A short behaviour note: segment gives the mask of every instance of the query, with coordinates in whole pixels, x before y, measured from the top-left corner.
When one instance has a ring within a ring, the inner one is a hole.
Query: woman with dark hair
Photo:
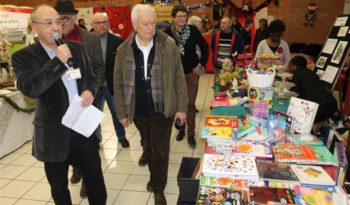
[[[320,122],[325,120],[333,116],[333,115],[337,110],[337,102],[334,96],[330,92],[322,83],[316,73],[311,70],[307,68],[307,61],[304,57],[300,56],[296,56],[290,60],[289,66],[289,70],[294,74],[292,80],[295,85],[296,86],[291,89],[299,94],[299,98],[311,101],[319,104],[318,110],[316,115],[315,122]]]
[[[286,30],[285,25],[282,20],[275,20],[270,23],[269,28],[270,37],[267,39],[261,41],[258,46],[255,56],[259,56],[263,54],[275,55],[279,57],[279,64],[282,65],[287,66],[290,59],[290,53],[288,44],[283,40],[281,39],[285,31]]]

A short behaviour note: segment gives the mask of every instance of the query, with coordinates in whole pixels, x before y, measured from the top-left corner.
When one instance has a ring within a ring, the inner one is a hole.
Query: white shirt
[[[77,95],[79,96],[78,88],[77,87],[77,83],[75,79],[73,80],[68,79],[68,78],[65,72],[61,77],[61,81],[62,80],[65,87],[66,88],[69,99],[69,103],[71,103],[75,95]],[[56,55],[55,50],[51,49],[47,47],[43,44],[40,42],[46,52],[50,58],[51,59],[53,59]],[[71,69],[66,63],[65,66],[69,69]]]
[[[147,78],[147,73],[148,69],[146,68],[148,68],[147,63],[148,65],[148,59],[149,55],[154,43],[153,42],[153,37],[150,43],[146,46],[142,46],[139,41],[138,36],[139,35],[136,35],[135,40],[136,40],[136,44],[140,50],[141,50],[143,54],[144,68],[144,76],[146,80]]]
[[[274,54],[273,52],[267,43],[267,42],[268,41],[264,40],[260,42],[257,48],[257,50],[255,56],[256,57],[262,54],[268,54],[272,55],[273,54],[279,56],[279,63],[277,64],[281,65],[288,66],[289,61],[291,57],[289,47],[287,43],[283,40],[281,40],[280,44],[276,52]],[[279,54],[279,50],[282,50],[281,54],[280,52]]]

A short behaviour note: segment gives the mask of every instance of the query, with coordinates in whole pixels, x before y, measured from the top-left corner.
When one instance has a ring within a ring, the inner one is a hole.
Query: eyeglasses
[[[52,24],[56,24],[58,26],[62,26],[62,19],[57,19],[53,21],[37,22],[34,21],[31,23],[35,24],[39,24],[44,25],[44,27],[48,28],[52,26],[54,25]]]
[[[100,25],[104,25],[108,24],[108,21],[98,21],[96,22],[92,22],[95,24]]]
[[[63,23],[68,23],[66,22],[70,21],[71,18],[68,16],[63,16],[59,19],[61,19]]]

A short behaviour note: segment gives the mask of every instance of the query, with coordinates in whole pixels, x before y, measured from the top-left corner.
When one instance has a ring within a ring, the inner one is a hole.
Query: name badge
[[[66,74],[69,80],[81,79],[81,73],[79,68],[75,69],[74,69],[66,71]]]

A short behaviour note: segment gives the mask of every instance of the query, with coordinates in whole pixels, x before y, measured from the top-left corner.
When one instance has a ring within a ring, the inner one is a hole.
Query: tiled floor
[[[154,204],[153,195],[146,191],[146,184],[149,179],[149,172],[147,167],[139,167],[137,163],[142,151],[140,144],[140,135],[133,124],[127,130],[127,137],[130,142],[130,148],[124,149],[118,144],[110,114],[106,106],[105,113],[107,114],[102,124],[102,130],[103,138],[100,153],[108,195],[107,204],[130,205],[150,205]],[[0,205],[7,205],[13,204],[20,205],[37,205],[54,204],[51,197],[49,185],[46,179],[43,167],[43,163],[36,160],[31,154],[31,142],[28,142],[16,151],[8,155],[0,160]],[[168,179],[167,186],[165,190],[165,194],[169,205],[175,205],[178,197],[178,190],[176,176],[183,156],[194,157],[202,157],[203,145],[198,134],[196,137],[198,145],[194,150],[189,147],[186,138],[178,143],[175,138],[177,132],[174,128],[172,134]],[[210,101],[213,95],[213,91],[211,88],[213,80],[213,75],[207,74],[200,78],[200,82],[196,106],[199,111],[196,118],[197,128],[197,133],[205,118],[210,112]],[[80,183],[76,185],[69,184],[73,204],[88,205],[87,199],[83,199],[79,197]]]

